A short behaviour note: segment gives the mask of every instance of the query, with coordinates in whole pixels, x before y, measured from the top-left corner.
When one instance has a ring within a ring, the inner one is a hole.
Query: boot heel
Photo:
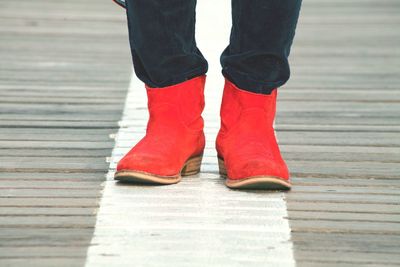
[[[201,155],[199,156],[193,157],[187,160],[181,172],[182,177],[183,176],[187,176],[196,174],[200,172],[201,165],[202,159],[203,156]]]
[[[227,176],[227,173],[226,168],[224,162],[224,160],[219,157],[218,158],[219,174],[222,176]]]

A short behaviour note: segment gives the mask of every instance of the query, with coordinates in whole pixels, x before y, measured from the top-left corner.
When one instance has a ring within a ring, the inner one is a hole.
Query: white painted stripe
[[[141,138],[147,120],[145,94],[142,84],[133,77],[130,87],[121,124],[121,128],[116,136],[116,145],[110,159],[110,168],[97,218],[96,227],[92,243],[88,250],[86,266],[259,266],[295,266],[290,238],[290,231],[287,219],[287,211],[283,193],[271,193],[261,192],[251,193],[230,190],[224,186],[222,180],[217,173],[216,155],[213,146],[214,142],[208,142],[207,154],[202,166],[207,166],[200,175],[184,178],[180,184],[168,186],[156,186],[120,185],[112,180],[116,163],[124,153]],[[205,115],[206,122],[218,120],[218,105],[208,105]],[[206,127],[207,140],[215,139],[216,130]],[[212,79],[208,79],[208,84],[215,85]]]
[[[200,175],[185,177],[180,184],[168,186],[160,186],[120,185],[112,180],[116,162],[143,136],[148,118],[145,93],[142,83],[133,77],[131,82],[119,131],[116,137],[116,145],[109,160],[110,170],[105,184],[92,243],[88,250],[86,266],[230,266],[295,266],[285,201],[283,193],[253,192],[236,191],[226,188],[218,174],[216,153],[214,147],[215,138],[219,125],[219,108],[221,99],[223,82],[218,63],[219,54],[226,45],[229,34],[230,9],[228,1],[203,0],[198,2],[197,33],[199,45],[211,64],[208,73],[206,91],[206,108],[203,114],[205,118],[207,146]]]

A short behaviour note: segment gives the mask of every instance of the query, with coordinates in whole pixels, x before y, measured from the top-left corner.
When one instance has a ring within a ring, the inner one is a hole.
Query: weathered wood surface
[[[27,1],[0,1],[0,266],[38,266],[83,266],[87,248],[92,237],[101,190],[108,164],[104,159],[110,155],[113,143],[109,136],[117,130],[131,70],[124,13],[109,1]],[[291,58],[293,79],[280,92],[276,127],[281,148],[293,176],[294,188],[286,197],[297,266],[400,266],[400,225],[400,31],[396,30],[400,22],[400,3],[396,0],[309,0],[304,3]],[[233,204],[234,194],[224,192],[222,182],[218,177],[213,143],[219,124],[217,116],[221,90],[207,86],[206,126],[207,146],[201,175],[187,180],[182,186],[184,195],[165,199],[153,193],[179,189],[140,188],[140,194],[131,196],[137,203],[134,218],[150,219],[149,214],[169,217],[176,211],[188,213],[188,223],[194,224],[202,221],[192,213],[199,204],[189,195],[195,190],[207,200],[207,190],[212,190],[221,200],[230,196],[229,204],[221,201],[221,205]],[[264,202],[250,202],[247,196],[241,195],[242,202],[237,204],[245,210],[259,210],[247,221],[232,209],[227,212],[223,207],[208,219],[214,223],[228,215],[235,227],[241,224],[256,225],[264,220]],[[135,117],[129,122],[135,131],[120,137],[129,140],[129,135],[143,133],[147,116],[144,97],[132,100]],[[150,247],[158,243],[190,247],[189,239],[198,237],[202,232],[185,237],[178,231],[169,231],[166,236],[154,236],[144,244]],[[205,49],[215,58],[209,58],[211,82],[219,73],[218,56],[226,42],[219,47]],[[220,32],[200,30],[200,48],[205,47]],[[265,246],[256,231],[240,241]],[[227,238],[225,234],[215,230],[216,239]],[[232,244],[219,244],[218,248],[232,248]],[[148,204],[146,200],[163,203],[159,206]],[[199,183],[204,190],[190,188]],[[207,241],[198,248],[206,250]],[[128,149],[132,142],[127,142],[122,145]],[[250,254],[257,258],[263,251]],[[176,199],[188,201],[178,204]],[[276,197],[274,192],[266,197]]]
[[[294,188],[286,197],[297,266],[400,266],[400,226],[400,143],[400,31],[395,29],[400,21],[400,3],[394,0],[346,1],[319,1],[305,1],[295,43],[292,52],[292,78],[285,90],[281,90],[277,128],[289,126],[291,131],[282,130],[278,134],[284,154],[294,175]]]
[[[0,211],[0,266],[84,266],[87,248],[91,240],[96,219],[95,215],[101,195],[101,186],[108,168],[106,157],[110,155],[113,142],[108,136],[116,131],[125,99],[126,91],[131,73],[131,68],[126,29],[122,26],[125,19],[124,13],[110,1],[50,1],[46,0],[30,1],[12,1],[0,0]]]

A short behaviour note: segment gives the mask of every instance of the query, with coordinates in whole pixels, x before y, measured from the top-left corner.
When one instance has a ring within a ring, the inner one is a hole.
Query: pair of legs
[[[288,59],[300,10],[301,0],[232,0],[232,26],[230,42],[221,55],[222,74],[240,88],[257,93],[268,94],[274,89],[284,84],[289,78],[290,73]],[[207,62],[198,48],[195,39],[195,14],[196,0],[127,0],[126,2],[131,50],[136,74],[144,83],[151,87],[159,88],[177,84],[206,73],[208,67]]]
[[[196,0],[126,0],[130,41],[135,72],[146,86],[150,116],[145,137],[128,152],[118,164],[115,179],[124,181],[169,184],[179,182],[182,176],[199,172],[205,141],[201,114],[204,107],[204,85],[208,64],[195,43],[195,12]],[[280,154],[273,127],[276,106],[277,88],[285,83],[289,78],[289,68],[288,59],[302,0],[232,0],[232,10],[233,20],[229,46],[221,54],[222,73],[226,80],[221,107],[221,127],[216,140],[220,173],[227,178],[226,184],[231,188],[290,189],[288,169]]]

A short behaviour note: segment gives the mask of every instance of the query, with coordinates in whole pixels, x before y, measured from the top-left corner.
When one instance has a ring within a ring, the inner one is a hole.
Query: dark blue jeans
[[[229,46],[223,51],[221,56],[222,74],[241,89],[264,94],[269,94],[273,89],[281,86],[289,79],[290,73],[288,58],[295,31],[301,4],[301,0],[232,0],[232,27]],[[126,0],[131,51],[136,75],[146,84],[151,87],[163,87],[179,83],[197,76],[205,74],[208,68],[207,62],[196,45],[195,36],[195,14],[196,0]]]

